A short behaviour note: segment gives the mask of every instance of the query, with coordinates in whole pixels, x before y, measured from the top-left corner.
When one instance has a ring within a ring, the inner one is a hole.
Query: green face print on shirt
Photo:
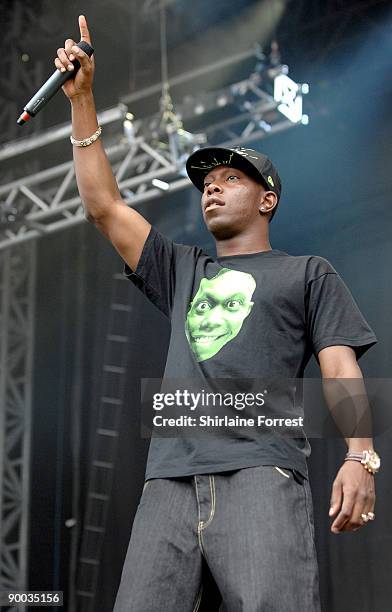
[[[240,331],[245,318],[249,315],[253,306],[251,299],[256,287],[256,282],[251,274],[224,268],[212,279],[203,278],[196,294],[189,307],[185,327],[186,335],[191,348],[198,362],[206,360],[217,354],[223,346],[235,338]]]

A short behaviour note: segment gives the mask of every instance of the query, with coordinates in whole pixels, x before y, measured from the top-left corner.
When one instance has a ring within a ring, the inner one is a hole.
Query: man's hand
[[[331,531],[336,534],[345,531],[355,531],[364,525],[365,521],[361,518],[361,514],[366,514],[374,511],[375,501],[375,489],[374,476],[365,470],[362,464],[356,461],[345,461],[338,472],[333,484],[329,516],[335,519],[331,526]]]
[[[87,54],[78,47],[75,41],[71,39],[67,39],[63,48],[57,49],[57,56],[54,61],[56,68],[62,72],[72,72],[74,68],[71,62],[77,59],[80,64],[80,68],[76,74],[75,78],[68,79],[63,86],[62,89],[69,99],[91,92],[94,73],[94,60],[93,55],[90,59]],[[85,17],[82,14],[79,18],[80,39],[91,45],[91,40],[87,24]]]

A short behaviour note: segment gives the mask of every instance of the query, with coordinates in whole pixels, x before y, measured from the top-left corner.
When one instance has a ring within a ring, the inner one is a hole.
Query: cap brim
[[[239,169],[259,182],[265,187],[269,188],[261,174],[255,166],[242,155],[231,149],[220,147],[207,147],[195,151],[188,159],[186,163],[186,170],[190,179],[200,192],[204,192],[204,180],[206,175],[214,168],[221,165]]]

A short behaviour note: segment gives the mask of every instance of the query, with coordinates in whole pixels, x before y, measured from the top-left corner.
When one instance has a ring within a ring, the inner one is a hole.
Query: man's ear
[[[259,206],[259,211],[261,215],[266,214],[270,212],[274,209],[277,204],[278,199],[276,194],[272,191],[265,191],[262,196]]]

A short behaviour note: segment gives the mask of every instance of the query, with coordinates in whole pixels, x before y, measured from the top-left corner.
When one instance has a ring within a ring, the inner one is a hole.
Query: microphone
[[[67,71],[64,73],[57,69],[55,71],[47,80],[26,105],[23,112],[17,120],[17,125],[22,125],[32,117],[34,117],[49,101],[57,92],[68,79],[74,76],[80,67],[80,62],[76,59],[71,63],[75,66],[73,72]],[[93,54],[94,50],[87,42],[82,40],[76,45],[81,49],[90,57]]]

